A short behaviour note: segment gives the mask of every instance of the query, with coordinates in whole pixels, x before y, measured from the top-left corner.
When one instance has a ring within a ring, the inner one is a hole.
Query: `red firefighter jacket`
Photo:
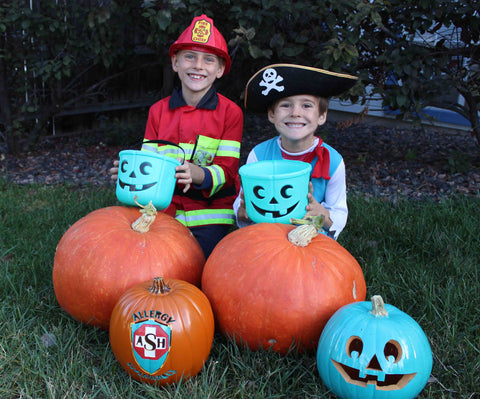
[[[189,227],[217,224],[234,224],[233,203],[239,188],[238,170],[243,126],[243,114],[240,108],[233,102],[220,94],[212,87],[205,95],[196,107],[190,106],[185,103],[179,88],[175,89],[171,96],[158,101],[150,108],[142,150],[154,151],[164,155],[176,158],[185,156],[186,160],[205,168],[205,182],[200,186],[193,185],[184,195],[179,187],[175,191],[172,202],[177,220]],[[148,143],[148,140],[167,140],[177,144],[184,149],[184,154],[177,146],[154,143]]]

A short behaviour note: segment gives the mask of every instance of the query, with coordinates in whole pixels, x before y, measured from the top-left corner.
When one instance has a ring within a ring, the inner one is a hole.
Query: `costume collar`
[[[281,142],[281,136],[278,136],[277,142],[282,152],[292,157],[301,156],[311,152],[315,150],[315,149],[319,143],[320,138],[318,137],[314,137],[314,140],[312,146],[306,150],[302,152],[296,153],[292,153],[287,151],[282,147]]]
[[[216,109],[218,102],[218,95],[214,86],[212,86],[202,98],[196,107],[197,108],[212,110]],[[169,108],[173,109],[187,105],[182,95],[181,87],[177,86],[173,91],[169,101]]]
[[[283,156],[287,155],[287,159],[294,159],[294,157],[301,157],[303,162],[311,163],[317,156],[317,162],[316,162],[312,172],[312,178],[322,178],[326,180],[330,179],[329,173],[330,165],[330,157],[329,150],[323,146],[323,140],[317,136],[314,141],[314,144],[308,149],[300,153],[290,153],[284,150],[281,146],[280,136],[277,141],[281,150],[284,155]]]

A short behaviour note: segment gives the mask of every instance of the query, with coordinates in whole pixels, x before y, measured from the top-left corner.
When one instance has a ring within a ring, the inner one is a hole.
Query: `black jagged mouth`
[[[155,182],[151,183],[142,185],[141,188],[139,188],[137,189],[135,184],[129,184],[119,180],[119,186],[123,189],[125,189],[127,187],[129,191],[143,191],[148,189],[152,187],[158,183]]]
[[[403,388],[414,378],[417,373],[401,374],[384,374],[385,377],[383,381],[378,381],[378,375],[372,375],[366,374],[365,377],[360,377],[360,370],[344,365],[332,359],[331,360],[335,367],[347,383],[364,387],[368,385],[375,385],[376,389],[385,391],[392,390],[399,390]]]
[[[298,204],[300,202],[295,203],[293,206],[289,207],[285,213],[286,214],[281,214],[280,211],[273,211],[267,210],[260,208],[257,206],[252,202],[252,204],[254,208],[260,215],[265,216],[268,214],[271,214],[273,218],[279,218],[287,215],[291,213],[295,208]]]

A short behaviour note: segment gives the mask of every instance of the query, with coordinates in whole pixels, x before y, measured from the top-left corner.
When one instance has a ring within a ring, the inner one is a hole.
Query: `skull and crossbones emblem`
[[[260,83],[259,85],[267,88],[261,92],[265,96],[273,89],[278,90],[276,91],[281,92],[284,90],[284,86],[278,86],[277,84],[282,81],[283,81],[283,77],[279,75],[278,75],[276,70],[272,68],[267,68],[263,73],[263,79]]]

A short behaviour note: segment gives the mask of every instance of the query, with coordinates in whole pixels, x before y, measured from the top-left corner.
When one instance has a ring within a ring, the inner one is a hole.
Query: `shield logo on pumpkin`
[[[136,323],[132,323],[131,330],[132,348],[135,359],[140,367],[148,374],[155,374],[164,364],[168,355],[171,345],[171,330],[169,326],[161,324],[154,320],[149,319]]]

